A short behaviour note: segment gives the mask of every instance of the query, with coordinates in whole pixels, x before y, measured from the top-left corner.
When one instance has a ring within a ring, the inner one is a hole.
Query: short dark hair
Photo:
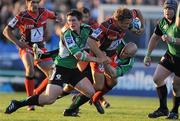
[[[80,12],[76,9],[71,9],[66,15],[66,17],[71,16],[76,16],[78,20],[82,20],[82,13]]]
[[[89,9],[85,7],[82,7],[78,9],[82,14],[90,14],[90,10]]]

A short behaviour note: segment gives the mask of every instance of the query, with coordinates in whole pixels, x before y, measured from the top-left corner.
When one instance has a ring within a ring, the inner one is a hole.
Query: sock
[[[33,95],[34,87],[35,83],[34,85],[34,81],[33,77],[26,77],[25,81],[25,85],[26,91],[28,97]]]
[[[101,97],[112,89],[114,87],[110,87],[106,84],[105,83],[103,90],[102,91],[98,91],[93,95],[92,100],[93,102],[97,102],[95,101],[100,100]]]
[[[48,83],[48,78],[47,78],[45,79],[41,82],[41,83],[35,90],[35,94],[40,94],[45,90]]]
[[[178,108],[180,104],[180,97],[173,97],[173,107],[171,111],[172,112],[179,114],[178,113]]]
[[[159,95],[160,108],[165,109],[167,109],[167,88],[165,84],[164,86],[158,87],[157,89],[158,97]]]
[[[24,100],[19,101],[19,106],[22,107],[29,105],[38,105],[39,107],[39,100],[38,102],[39,96],[40,95],[33,95],[35,96],[31,96]]]
[[[79,94],[74,101],[70,106],[69,109],[76,109],[80,107],[80,106],[84,104],[91,99],[89,98],[84,95],[80,93]]]
[[[59,99],[70,94],[70,92],[62,91],[62,94],[61,95],[56,98]]]

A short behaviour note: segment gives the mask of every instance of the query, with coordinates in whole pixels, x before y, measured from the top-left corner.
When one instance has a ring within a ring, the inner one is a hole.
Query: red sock
[[[101,97],[112,89],[112,88],[107,86],[107,84],[105,84],[103,90],[102,91],[98,91],[94,94],[92,98],[93,102],[97,102],[95,101],[100,100]]]
[[[48,83],[48,78],[44,79],[41,83],[35,90],[35,92],[36,94],[40,94],[45,90]]]
[[[25,85],[26,91],[28,97],[33,95],[34,87],[35,83],[34,85],[34,79],[27,79],[26,77],[25,81]]]

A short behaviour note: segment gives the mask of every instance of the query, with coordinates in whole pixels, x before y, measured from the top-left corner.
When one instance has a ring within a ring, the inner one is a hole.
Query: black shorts
[[[64,83],[72,85],[73,87],[81,80],[85,77],[79,70],[80,69],[71,69],[59,66],[56,66],[53,71],[53,73],[49,81],[50,84],[53,84],[58,85],[62,87],[63,87]]]
[[[90,65],[89,63],[83,72],[82,72],[84,76],[88,78],[93,85],[93,79]]]
[[[163,57],[161,59],[159,63],[161,65],[170,71],[174,73],[175,73],[175,75],[180,77],[180,57],[175,56],[169,53],[171,52],[167,51]]]

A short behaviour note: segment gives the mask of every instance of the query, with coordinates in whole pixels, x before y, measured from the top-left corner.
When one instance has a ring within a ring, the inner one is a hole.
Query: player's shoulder
[[[81,27],[84,28],[90,29],[92,27],[90,25],[83,23],[82,22]]]
[[[20,11],[16,16],[20,17],[24,17],[24,16],[28,15],[28,14],[27,10],[22,10],[24,11]]]

